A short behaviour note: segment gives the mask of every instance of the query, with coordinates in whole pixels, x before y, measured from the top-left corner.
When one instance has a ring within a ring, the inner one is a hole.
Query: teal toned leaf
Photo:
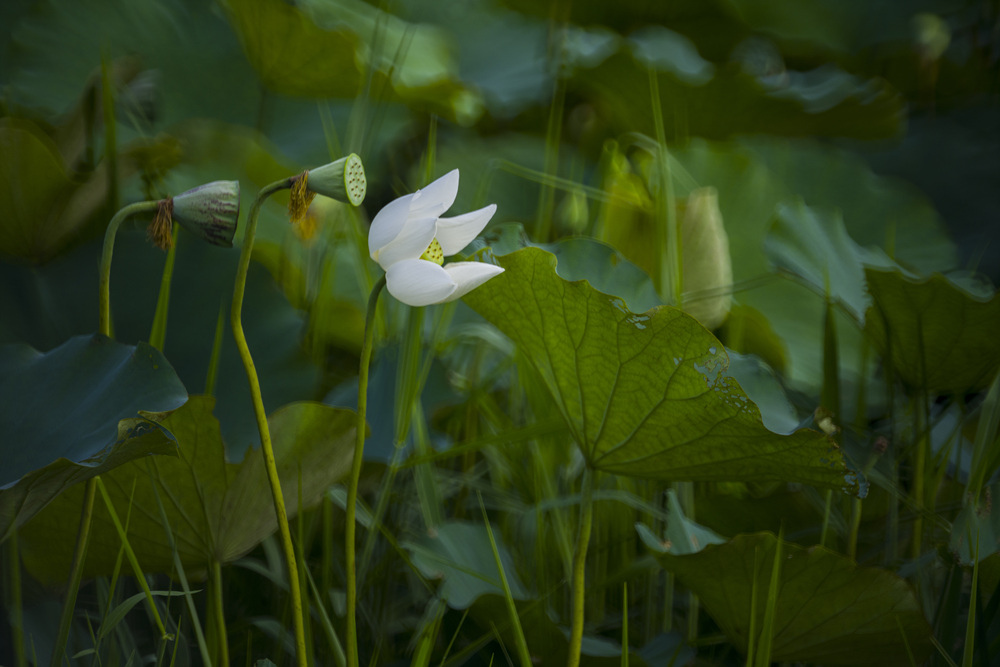
[[[801,200],[792,204],[784,203],[778,206],[774,220],[765,240],[765,250],[778,267],[792,273],[813,286],[821,299],[828,292],[832,300],[843,304],[859,323],[863,321],[870,299],[867,293],[860,249],[849,236],[838,213],[808,207]]]
[[[938,393],[967,392],[985,388],[993,379],[1000,367],[1000,347],[996,343],[995,331],[1000,330],[1000,300],[992,290],[990,298],[972,294],[939,273],[925,279],[909,278],[899,271],[885,271],[868,268],[866,275],[873,302],[866,318],[866,329],[883,355],[890,354],[894,372],[912,387]]]
[[[711,142],[696,139],[672,153],[694,184],[679,179],[677,196],[685,196],[691,187],[709,185],[716,188],[730,246],[734,282],[755,281],[772,271],[767,255],[760,251],[780,204],[801,197],[806,206],[822,210],[840,209],[847,234],[860,246],[890,248],[898,263],[926,272],[949,269],[956,264],[956,251],[937,212],[926,198],[902,181],[877,175],[858,156],[811,141],[760,137],[735,143]],[[756,352],[782,373],[790,386],[818,394],[822,370],[823,303],[811,289],[787,280],[773,280],[736,293],[737,307],[750,307],[759,312],[782,342],[784,362],[759,347],[747,347],[727,336],[725,343],[740,352]],[[862,337],[845,317],[840,316],[838,331],[842,379],[848,380],[861,374],[858,349]],[[846,406],[852,398],[845,396]]]
[[[187,393],[168,362],[157,350],[141,342],[138,346],[120,344],[102,335],[75,337],[46,354],[22,344],[0,346],[0,426],[4,433],[2,452],[4,463],[0,484],[0,537],[4,537],[15,522],[21,524],[66,488],[82,480],[107,471],[131,459],[154,453],[173,453],[174,445],[168,434],[147,419],[138,418],[141,410],[161,412],[176,409],[187,400]]]
[[[442,580],[441,597],[454,609],[466,609],[479,597],[487,594],[504,596],[494,556],[487,535],[485,525],[477,523],[453,521],[435,528],[435,534],[404,545],[412,553],[412,562],[428,580]],[[497,540],[497,547],[514,600],[523,600],[529,597],[528,592],[517,576],[511,555],[503,542]]]
[[[568,282],[556,275],[554,256],[539,249],[529,248],[496,259],[507,271],[464,297],[470,306],[508,335],[532,362],[561,411],[587,463],[595,469],[632,476],[669,480],[795,480],[819,485],[857,489],[857,480],[848,472],[838,451],[823,435],[806,429],[784,437],[764,428],[760,413],[735,381],[724,374],[729,361],[720,342],[690,316],[670,307],[653,308],[642,315],[631,313],[619,299],[597,291],[584,281]]]
[[[402,545],[410,552],[412,561],[423,576],[433,582],[441,582],[437,593],[452,609],[469,610],[469,615],[487,631],[500,631],[505,641],[514,641],[509,624],[496,622],[508,615],[494,555],[483,524],[463,521],[449,521],[437,527],[434,534]],[[511,592],[516,604],[527,644],[539,664],[563,664],[566,660],[568,636],[550,616],[543,602],[535,598],[518,577],[513,556],[498,532],[494,531],[498,551]],[[620,665],[621,646],[600,637],[590,636],[584,638],[582,665]],[[632,653],[629,660],[638,667],[645,664]]]
[[[864,567],[823,547],[802,548],[789,542],[783,544],[771,659],[780,662],[812,662],[831,665],[909,666],[908,649],[912,652],[919,665],[930,653],[930,628],[909,585],[893,573],[878,568]],[[759,630],[764,613],[778,539],[771,533],[739,535],[727,544],[707,546],[703,551],[688,555],[656,554],[661,565],[698,596],[703,606],[737,647],[746,653],[752,612]],[[756,590],[756,608],[750,608]]]
[[[636,528],[642,540],[648,548],[659,553],[670,553],[674,555],[685,555],[698,552],[711,544],[723,544],[727,540],[710,529],[700,525],[685,516],[681,507],[675,490],[671,489],[668,491],[669,503],[669,511],[665,539],[661,542],[648,527],[642,524],[636,524]]]
[[[101,477],[121,518],[131,513],[128,525],[129,540],[145,572],[171,572],[175,565],[157,503],[157,495],[164,506],[182,564],[196,571],[208,566],[214,559],[225,563],[240,557],[278,527],[260,451],[252,449],[241,464],[227,463],[218,423],[212,415],[213,399],[196,395],[183,407],[163,419],[161,424],[177,437],[178,457],[157,457],[126,464]],[[268,418],[287,511],[294,516],[299,506],[300,480],[303,508],[316,504],[328,487],[348,473],[352,456],[356,414],[315,403],[296,403],[278,410]],[[54,583],[65,580],[72,550],[52,550],[51,544],[71,543],[78,521],[82,490],[75,488],[62,495],[22,528],[19,538],[27,569],[40,581]],[[105,508],[99,502],[95,508],[91,541],[85,571],[89,576],[111,573],[121,544]]]

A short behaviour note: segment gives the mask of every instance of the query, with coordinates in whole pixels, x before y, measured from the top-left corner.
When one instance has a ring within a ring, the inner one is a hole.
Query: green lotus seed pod
[[[215,245],[231,247],[238,222],[240,202],[239,181],[216,181],[195,188],[174,197],[173,204],[172,218],[194,234]]]
[[[308,174],[307,188],[311,191],[356,206],[360,205],[364,199],[366,192],[366,178],[362,161],[358,155],[352,154],[323,166],[311,170]]]

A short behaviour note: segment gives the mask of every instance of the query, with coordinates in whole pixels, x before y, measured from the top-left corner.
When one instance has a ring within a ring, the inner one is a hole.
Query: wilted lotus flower
[[[369,233],[370,256],[386,270],[386,288],[397,299],[410,306],[422,306],[455,300],[504,271],[501,267],[479,262],[455,262],[444,265],[444,258],[460,251],[480,233],[496,211],[496,204],[452,218],[438,217],[451,206],[456,198],[459,180],[459,170],[453,170],[417,192],[403,196],[387,204],[374,218]]]
[[[163,249],[169,248],[171,244],[171,225],[173,220],[204,240],[217,246],[231,247],[238,221],[240,201],[240,190],[238,181],[217,181],[194,188],[172,198],[161,201],[158,211],[148,231],[149,235],[157,246]]]

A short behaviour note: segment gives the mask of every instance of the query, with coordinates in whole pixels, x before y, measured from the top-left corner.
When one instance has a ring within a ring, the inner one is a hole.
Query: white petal
[[[445,256],[453,255],[461,250],[480,234],[495,213],[497,207],[495,203],[484,208],[461,215],[449,218],[438,218],[436,237],[442,247]]]
[[[391,241],[374,252],[371,256],[385,269],[402,260],[419,258],[426,250],[434,238],[436,221],[432,218],[414,219],[410,218],[406,223],[398,235]]]
[[[449,209],[456,199],[459,183],[459,171],[455,169],[414,193],[414,198],[410,206],[410,217],[422,217],[426,216],[436,218]]]
[[[453,262],[445,266],[444,270],[457,285],[457,289],[442,301],[450,301],[460,298],[494,277],[504,272],[503,268],[490,264],[479,262]]]
[[[410,194],[398,198],[390,202],[377,213],[370,226],[368,241],[370,254],[374,260],[378,251],[383,247],[396,238],[403,229],[407,221],[409,214],[410,205],[414,195]]]
[[[457,285],[449,273],[435,263],[418,259],[406,259],[393,264],[386,269],[386,286],[389,292],[400,301],[411,306],[424,306],[444,301],[456,291]]]

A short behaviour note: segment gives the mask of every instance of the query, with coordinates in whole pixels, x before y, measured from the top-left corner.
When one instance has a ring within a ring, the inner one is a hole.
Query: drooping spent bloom
[[[150,237],[159,248],[166,249],[170,248],[172,222],[177,222],[202,239],[215,245],[231,248],[238,221],[240,201],[239,181],[216,181],[196,187],[172,198],[160,201],[158,211],[148,231]]]
[[[397,299],[410,306],[422,306],[456,300],[502,272],[503,268],[480,262],[452,262],[444,265],[444,258],[459,252],[483,230],[496,211],[496,204],[452,218],[439,217],[454,204],[460,179],[458,170],[453,170],[417,192],[403,196],[387,204],[374,218],[369,233],[369,249],[371,257],[386,271],[386,288]]]

